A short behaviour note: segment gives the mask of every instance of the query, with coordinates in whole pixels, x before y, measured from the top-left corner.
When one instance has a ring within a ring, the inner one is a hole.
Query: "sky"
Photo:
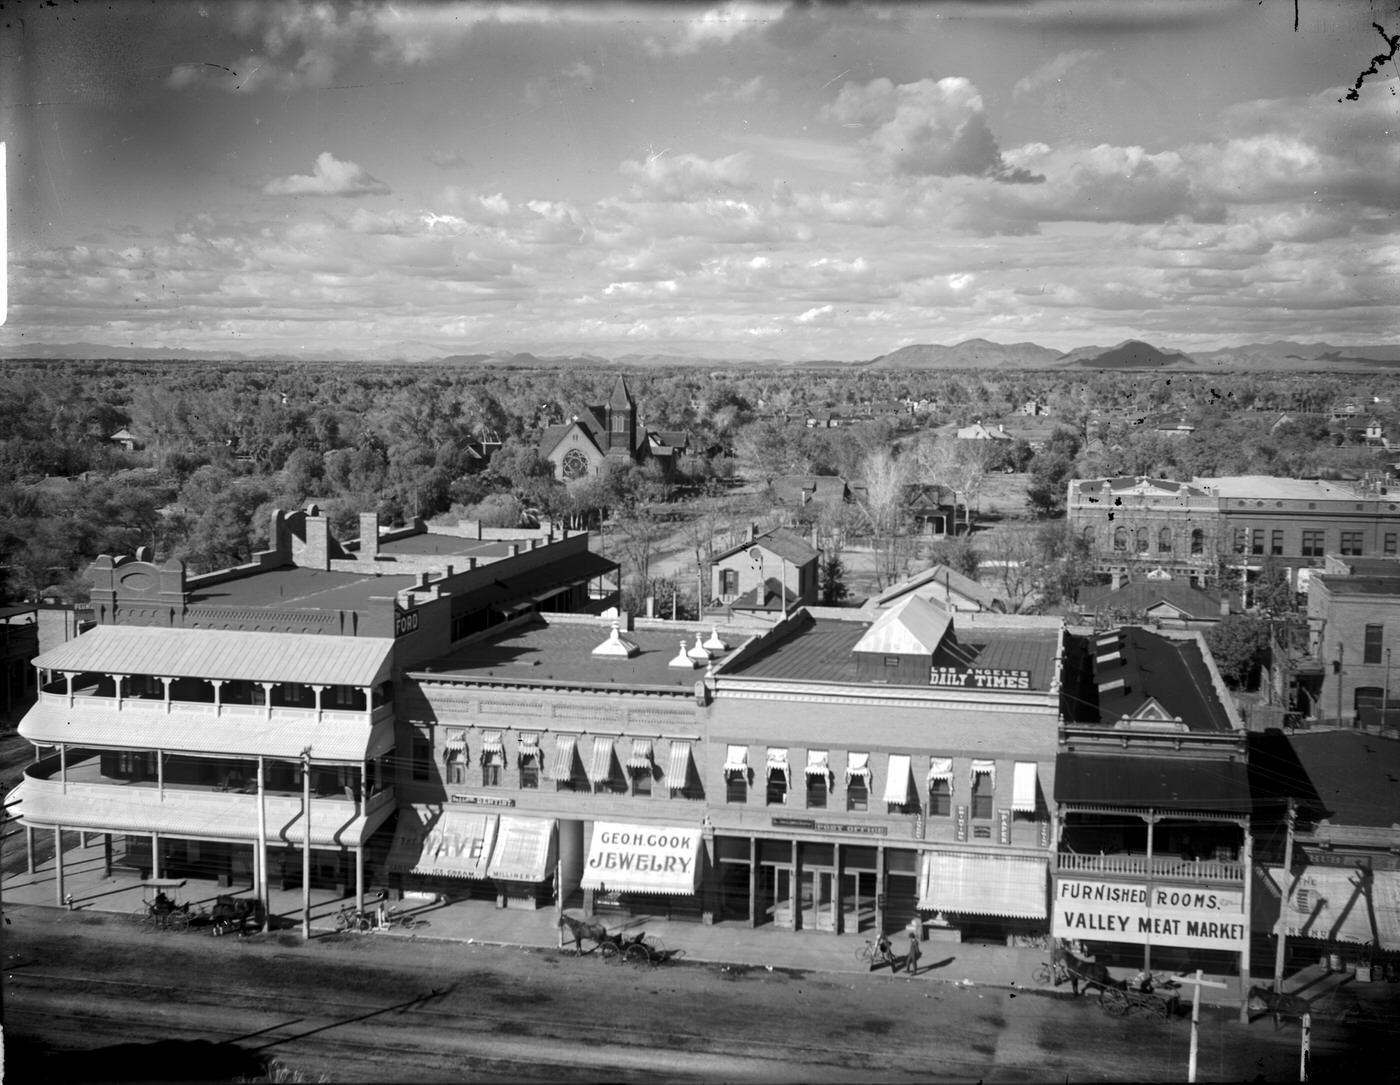
[[[5,4],[0,14],[0,128],[8,169],[8,303],[0,353],[13,356],[35,343],[372,359],[513,351],[607,357],[654,354],[761,360],[866,360],[911,344],[986,339],[1066,349],[1133,338],[1188,351],[1283,339],[1355,345],[1400,341],[1400,71],[1385,37],[1400,34],[1400,0],[1079,0],[894,3],[345,3],[124,0]]]

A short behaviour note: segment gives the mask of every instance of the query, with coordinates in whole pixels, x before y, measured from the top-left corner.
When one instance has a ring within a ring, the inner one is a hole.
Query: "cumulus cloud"
[[[312,175],[295,174],[268,182],[262,191],[269,195],[354,197],[368,195],[385,195],[391,191],[388,185],[373,177],[358,164],[338,160],[329,152],[322,152],[317,158]]]
[[[652,153],[642,160],[627,160],[620,164],[620,173],[634,180],[633,197],[639,199],[673,201],[681,201],[723,192],[739,192],[753,187],[748,156],[740,153],[716,159],[706,159],[690,153],[674,154],[662,151]]]
[[[1013,97],[1020,97],[1030,94],[1044,86],[1059,82],[1074,69],[1087,64],[1103,55],[1101,50],[1078,50],[1061,53],[1016,82],[1013,88]]]
[[[742,37],[761,34],[782,17],[784,4],[755,2],[748,0],[731,0],[725,3],[694,13],[687,13],[685,9],[670,9],[669,13],[677,17],[669,20],[675,32],[665,37],[654,36],[646,39],[646,49],[656,55],[670,54],[681,55],[693,53],[707,46],[729,44]]]
[[[882,77],[863,85],[847,83],[825,113],[832,119],[849,126],[874,126],[866,142],[881,167],[890,174],[910,176],[985,176],[1006,181],[1036,181],[1040,178],[1026,170],[1011,168],[1004,160],[986,118],[984,104],[976,87],[963,76],[897,85]]]

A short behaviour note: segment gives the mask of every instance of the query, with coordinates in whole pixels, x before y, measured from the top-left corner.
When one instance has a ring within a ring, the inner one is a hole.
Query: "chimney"
[[[477,566],[477,558],[473,556],[467,556],[467,570],[470,571],[475,570]]]
[[[359,515],[359,554],[362,559],[374,559],[378,554],[378,514],[373,512],[366,513],[362,511]]]
[[[520,548],[518,543],[511,543],[509,546],[509,556],[513,557],[518,555],[520,552]]]
[[[745,542],[753,542],[759,526],[755,523],[751,522],[747,525]]]
[[[1112,576],[1111,585],[1111,590],[1115,592],[1119,591],[1123,585],[1123,574],[1122,570],[1114,570],[1111,575]]]
[[[303,567],[326,571],[330,569],[328,518],[320,514],[319,507],[313,503],[307,506],[304,519],[305,541],[299,564]]]

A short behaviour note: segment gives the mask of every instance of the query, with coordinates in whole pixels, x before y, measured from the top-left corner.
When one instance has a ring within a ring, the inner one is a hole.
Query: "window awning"
[[[673,895],[692,895],[699,887],[702,829],[615,823],[597,821],[594,826],[581,886],[586,889]]]
[[[766,771],[771,775],[774,771],[782,774],[786,782],[790,785],[791,781],[790,770],[788,759],[788,750],[784,748],[774,748],[770,747],[767,752]]]
[[[1377,950],[1391,951],[1400,949],[1400,871],[1371,870],[1358,867],[1330,867],[1310,866],[1290,877],[1280,868],[1272,868],[1269,873],[1286,894],[1283,910],[1285,934],[1290,937],[1305,937],[1328,941],[1368,943]]]
[[[726,759],[723,769],[725,774],[737,773],[742,774],[747,773],[748,769],[747,759],[748,755],[748,747],[741,745],[728,745]]]
[[[953,760],[949,758],[931,758],[930,770],[927,779],[929,783],[936,781],[942,781],[947,783],[949,796],[954,792]]]
[[[651,770],[653,766],[653,756],[652,739],[632,739],[632,751],[627,762],[627,767],[632,770],[645,771]]]
[[[555,820],[501,814],[495,847],[486,874],[492,880],[539,882],[545,879],[555,866]]]
[[[846,781],[848,785],[853,780],[861,780],[865,787],[869,787],[871,780],[871,771],[869,767],[869,754],[850,752],[848,756],[848,764],[846,770]]]
[[[501,731],[495,730],[483,732],[482,747],[483,759],[489,756],[504,760],[503,736]]]
[[[825,779],[829,778],[830,774],[827,750],[809,750],[805,770],[806,777],[817,777]]]
[[[1038,778],[1038,768],[1036,762],[1024,762],[1018,761],[1014,763],[1012,810],[1018,812],[1034,813],[1037,808]]]
[[[444,810],[430,826],[419,855],[410,872],[422,876],[465,878],[485,878],[497,831],[498,815]]]
[[[614,749],[613,740],[608,737],[595,737],[593,750],[589,773],[589,779],[595,786],[606,783],[612,778],[612,767],[614,759]]]
[[[670,757],[667,770],[667,778],[668,786],[674,789],[685,788],[690,776],[691,754],[691,744],[687,741],[672,740],[670,747]]]
[[[975,784],[976,776],[983,775],[990,777],[991,786],[995,789],[995,761],[990,759],[974,759],[971,764],[970,778]]]
[[[553,779],[557,782],[569,782],[573,777],[573,771],[576,758],[576,748],[577,736],[569,734],[558,734],[556,738],[556,754],[552,774]]]
[[[921,861],[919,909],[973,915],[1044,920],[1047,916],[1047,864],[1045,859],[958,852],[926,852]]]
[[[533,758],[539,764],[541,758],[541,751],[539,747],[539,734],[531,732],[527,732],[518,734],[518,761],[521,766]]]
[[[445,739],[443,745],[444,751],[464,751],[466,747],[465,730],[458,728],[448,728],[445,733]]]
[[[911,757],[907,755],[891,754],[888,760],[888,772],[883,802],[905,806],[910,800],[912,777]]]

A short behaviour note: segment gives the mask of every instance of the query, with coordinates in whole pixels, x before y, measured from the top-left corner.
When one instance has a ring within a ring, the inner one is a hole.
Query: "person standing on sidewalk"
[[[909,949],[905,963],[905,971],[909,974],[917,974],[918,968],[918,962],[921,954],[917,924],[917,920],[912,920],[908,927]]]

